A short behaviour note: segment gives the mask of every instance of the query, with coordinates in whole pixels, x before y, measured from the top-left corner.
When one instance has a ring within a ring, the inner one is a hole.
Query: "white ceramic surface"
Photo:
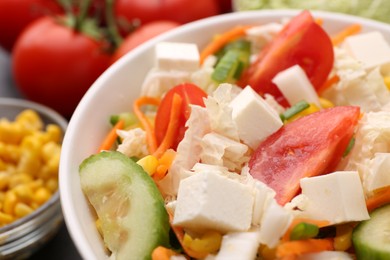
[[[164,34],[144,44],[122,58],[105,72],[92,86],[83,98],[74,113],[69,124],[65,137],[62,150],[60,168],[60,194],[65,220],[71,236],[83,258],[88,259],[104,259],[108,257],[105,251],[100,237],[95,227],[93,213],[88,206],[87,202],[81,191],[79,182],[78,167],[82,160],[96,151],[100,142],[109,129],[108,118],[115,113],[131,110],[133,100],[138,96],[141,84],[146,74],[153,64],[154,50],[154,45],[160,41],[192,42],[202,47],[217,33],[223,31],[240,24],[263,24],[274,21],[279,21],[283,18],[296,15],[299,11],[283,10],[276,11],[259,11],[227,14],[202,20],[185,25]],[[313,12],[314,17],[323,19],[323,25],[328,32],[333,33],[352,23],[359,23],[363,25],[363,31],[377,30],[383,33],[388,41],[390,41],[390,26],[385,24],[360,18],[339,14],[334,14],[322,12]]]

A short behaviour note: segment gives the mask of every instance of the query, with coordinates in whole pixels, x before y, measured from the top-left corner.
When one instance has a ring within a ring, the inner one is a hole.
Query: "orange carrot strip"
[[[146,132],[146,134],[148,149],[151,154],[155,152],[157,148],[157,143],[155,135],[153,126],[151,124],[148,119],[142,111],[141,108],[144,105],[153,105],[158,106],[160,103],[160,99],[156,98],[143,96],[144,97],[140,97],[134,102],[133,107],[134,112],[137,117],[141,123]]]
[[[181,227],[175,226],[171,223],[173,223],[173,215],[170,213],[168,213],[171,226],[172,229],[182,247],[185,253],[189,256],[193,258],[199,259],[203,259],[204,257],[205,256],[201,253],[196,252],[185,246],[183,241],[184,239],[184,235],[185,235],[184,231]]]
[[[113,145],[115,142],[118,135],[117,134],[117,130],[123,129],[124,125],[124,120],[122,119],[117,122],[107,135],[101,144],[99,148],[99,152],[105,150],[110,150]]]
[[[177,128],[178,130],[180,112],[180,108],[182,104],[182,99],[179,95],[175,93],[172,100],[172,106],[171,104],[169,123],[164,138],[161,143],[157,149],[153,154],[155,157],[159,158],[163,155],[166,150],[172,146],[176,133]]]
[[[308,253],[312,253],[324,251],[333,250],[333,243],[332,239],[308,239],[304,240],[300,240],[290,241],[282,243],[277,247],[276,252],[276,257],[281,258],[297,256]]]
[[[151,257],[152,255],[152,260],[170,260],[172,256],[177,255],[176,252],[170,249],[166,248],[162,246],[157,246],[153,251]]]
[[[206,57],[215,53],[216,52],[229,42],[237,38],[246,34],[246,30],[252,26],[237,26],[228,31],[223,33],[224,34],[219,35],[210,43],[204,48],[200,54],[200,64],[204,64],[203,63]]]
[[[324,91],[328,89],[334,84],[338,83],[340,80],[339,76],[335,74],[331,77],[327,79],[327,80],[317,91],[317,92],[320,96]]]
[[[361,31],[362,27],[360,24],[353,24],[347,27],[343,30],[339,32],[331,38],[332,43],[333,45],[337,45],[343,42],[347,37],[358,33]]]
[[[390,203],[390,186],[387,186],[377,191],[373,196],[369,197],[366,201],[367,208],[369,212],[377,208],[386,204]]]
[[[321,18],[316,18],[315,21],[318,25],[322,26],[323,24],[323,19]]]
[[[282,241],[285,242],[290,240],[290,235],[292,231],[295,227],[297,225],[300,223],[307,223],[315,225],[317,225],[319,228],[327,226],[330,224],[329,221],[323,220],[318,220],[302,218],[295,218],[293,220],[285,233],[282,238]]]

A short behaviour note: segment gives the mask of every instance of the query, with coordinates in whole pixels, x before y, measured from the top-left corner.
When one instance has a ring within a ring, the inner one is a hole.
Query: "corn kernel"
[[[334,107],[334,105],[330,100],[320,97],[319,100],[320,104],[323,109],[330,108]]]
[[[12,215],[4,213],[0,211],[0,227],[3,226],[4,226],[12,222],[14,219]]]
[[[222,236],[220,233],[213,231],[209,231],[204,234],[199,238],[193,238],[189,235],[186,232],[183,239],[183,243],[185,246],[198,253],[207,255],[208,254],[217,252],[221,246]]]
[[[43,127],[43,123],[38,113],[30,109],[26,109],[20,113],[19,114],[15,119],[15,123],[17,123],[27,129],[36,130],[41,130]]]
[[[284,122],[286,123],[286,124],[291,122],[297,120],[297,119],[307,115],[311,114],[320,110],[316,105],[311,103],[309,107],[296,114]]]
[[[3,204],[3,212],[7,214],[13,215],[14,213],[14,208],[16,204],[18,201],[16,194],[12,191],[7,191],[9,192],[6,192]]]
[[[10,179],[10,174],[7,172],[0,172],[0,191],[7,189],[9,185]]]
[[[45,186],[49,189],[51,193],[55,193],[58,189],[58,179],[53,177],[51,178],[50,178],[46,181]]]
[[[30,207],[24,203],[20,202],[15,205],[14,214],[19,218],[23,217],[33,212],[33,208]]]
[[[20,184],[29,183],[33,180],[32,176],[26,173],[23,172],[19,173],[10,175],[9,184],[8,186],[9,188],[13,188],[19,185]]]
[[[390,90],[390,76],[386,76],[385,78],[384,76],[384,82],[387,88]]]
[[[149,175],[153,175],[156,170],[156,169],[158,165],[158,160],[155,156],[151,155],[148,155],[137,161],[137,165],[138,163]]]
[[[50,124],[46,126],[46,133],[48,137],[48,140],[55,143],[59,143],[61,140],[62,135],[62,131],[60,127],[58,125]]]
[[[13,190],[18,198],[20,200],[24,202],[29,202],[33,200],[34,198],[34,194],[31,188],[31,187],[26,184],[19,184],[19,185],[13,188]]]
[[[50,191],[46,188],[42,187],[36,190],[34,196],[34,201],[40,205],[41,205],[50,199],[51,195]]]
[[[348,224],[343,224],[345,225],[338,225],[336,228],[336,235],[334,239],[334,246],[335,250],[341,251],[345,251],[351,247],[352,243],[352,234],[353,228],[352,226]]]

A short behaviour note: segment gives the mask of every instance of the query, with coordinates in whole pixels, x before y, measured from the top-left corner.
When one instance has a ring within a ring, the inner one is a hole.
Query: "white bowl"
[[[120,112],[131,110],[133,100],[139,95],[141,85],[146,74],[153,64],[154,60],[154,45],[160,41],[192,42],[202,47],[217,33],[228,29],[239,24],[263,24],[275,21],[279,21],[283,18],[295,16],[300,11],[286,10],[278,10],[276,11],[256,11],[226,14],[194,22],[180,27],[164,34],[142,45],[126,55],[106,71],[92,86],[83,98],[74,113],[69,124],[65,137],[62,150],[60,166],[60,181],[61,199],[65,220],[71,236],[82,257],[86,259],[104,259],[108,257],[99,234],[96,230],[93,213],[89,207],[80,187],[78,168],[81,161],[91,154],[95,153],[103,137],[109,130],[108,119],[110,115]],[[388,41],[390,41],[390,26],[385,24],[361,18],[340,14],[321,12],[313,12],[314,17],[323,19],[323,25],[329,33],[334,33],[353,23],[360,23],[363,27],[363,31],[369,31],[376,30],[382,32]]]

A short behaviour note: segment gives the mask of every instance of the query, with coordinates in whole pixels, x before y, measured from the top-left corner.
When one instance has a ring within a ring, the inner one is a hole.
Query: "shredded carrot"
[[[276,256],[279,258],[293,257],[308,253],[313,253],[317,252],[333,250],[333,243],[332,239],[304,239],[306,240],[301,240],[289,241],[281,243],[277,248],[276,252]]]
[[[316,18],[315,21],[318,25],[322,26],[323,24],[323,19],[321,18]]]
[[[339,76],[335,74],[331,77],[327,79],[327,80],[321,87],[317,89],[317,93],[320,95],[326,90],[328,89],[334,84],[338,83],[340,80]]]
[[[215,53],[225,45],[231,41],[246,34],[246,30],[252,26],[237,26],[228,31],[224,32],[223,34],[219,35],[210,43],[204,48],[200,54],[200,64],[204,64],[203,63],[206,57]]]
[[[387,186],[377,191],[373,196],[369,197],[366,201],[367,208],[369,212],[370,212],[377,208],[386,204],[390,203],[390,186]]]
[[[167,173],[169,168],[170,168],[173,161],[176,156],[176,152],[172,149],[169,149],[164,152],[164,153],[158,160],[158,165],[154,174],[153,175],[153,179],[156,181],[158,181],[165,177],[166,173]]]
[[[143,97],[140,97],[134,102],[133,107],[134,112],[137,117],[141,123],[143,127],[146,132],[147,137],[147,141],[149,153],[153,154],[156,151],[157,147],[157,143],[154,131],[154,129],[150,122],[143,112],[142,113],[141,107],[145,105],[153,105],[158,106],[160,103],[160,99],[151,97],[141,96]]]
[[[185,253],[189,256],[193,258],[199,259],[203,259],[204,257],[205,256],[201,253],[196,252],[185,246],[184,242],[184,235],[185,235],[184,231],[181,227],[175,226],[171,223],[173,223],[173,215],[170,213],[168,213],[171,226],[172,229],[177,238]]]
[[[182,104],[182,100],[181,96],[175,93],[173,96],[172,103],[170,111],[170,115],[169,122],[164,138],[159,146],[155,151],[153,154],[155,157],[160,158],[164,153],[164,152],[172,146],[176,133],[177,128],[178,130],[180,112],[180,108]]]
[[[291,223],[284,235],[283,234],[282,240],[283,242],[291,240],[290,239],[290,235],[295,226],[299,224],[300,223],[307,223],[315,225],[317,225],[319,228],[327,226],[330,224],[329,221],[323,220],[318,220],[302,218],[295,218]]]
[[[117,122],[107,135],[101,144],[99,148],[99,152],[105,150],[110,150],[111,148],[114,144],[118,135],[117,134],[117,130],[123,129],[125,121],[122,119]]]
[[[352,24],[336,34],[331,39],[333,45],[337,45],[343,42],[347,37],[358,33],[361,31],[362,27],[360,24]]]
[[[162,246],[159,246],[155,248],[152,253],[152,260],[170,260],[172,256],[176,255],[178,254],[174,251],[170,249],[166,248]]]

